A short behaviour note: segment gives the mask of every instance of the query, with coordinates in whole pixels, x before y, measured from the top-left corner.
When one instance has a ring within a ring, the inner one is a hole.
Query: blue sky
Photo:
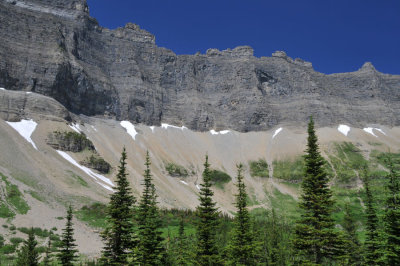
[[[312,62],[315,70],[324,73],[348,72],[357,70],[365,61],[371,61],[378,70],[385,73],[400,74],[400,0],[271,0],[163,0],[88,0],[91,15],[96,18],[102,27],[115,28],[123,26],[128,22],[136,23],[156,36],[156,45],[168,48],[179,54],[193,54],[199,51],[203,53],[209,48],[217,48],[221,50],[242,45],[249,45],[254,48],[256,56],[270,56],[275,50],[283,50],[292,58],[298,57]]]

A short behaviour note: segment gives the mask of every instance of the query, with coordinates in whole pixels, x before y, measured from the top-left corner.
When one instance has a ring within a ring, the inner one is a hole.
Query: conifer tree
[[[188,249],[188,244],[184,229],[184,224],[183,217],[182,217],[179,224],[178,237],[177,239],[178,243],[177,244],[178,246],[176,254],[176,265],[190,265],[191,261]]]
[[[214,193],[211,189],[212,184],[211,179],[210,165],[208,162],[208,156],[206,155],[203,174],[203,183],[201,184],[199,200],[200,204],[196,210],[196,214],[199,219],[196,233],[197,237],[196,260],[199,265],[219,265],[219,254],[216,243],[216,234],[218,223],[218,210],[215,203],[212,198]]]
[[[59,249],[59,252],[58,257],[60,260],[62,265],[65,266],[72,266],[74,261],[79,257],[75,254],[79,251],[76,248],[77,245],[75,244],[73,224],[72,222],[73,216],[73,210],[71,204],[68,208],[67,213],[66,220],[66,225],[63,231],[61,239],[61,245]]]
[[[386,200],[385,217],[386,248],[385,250],[387,262],[388,265],[400,265],[400,175],[395,169],[393,162],[390,155],[388,159],[388,164],[390,172],[388,177],[389,177],[387,188],[388,192]]]
[[[38,243],[35,239],[33,228],[32,227],[28,234],[28,239],[24,241],[24,244],[21,249],[18,253],[17,260],[17,265],[35,266],[39,265],[39,255],[36,247]]]
[[[126,164],[127,154],[124,146],[121,156],[116,179],[116,186],[113,188],[114,192],[111,196],[107,211],[107,226],[102,235],[103,241],[105,242],[105,246],[103,249],[103,256],[102,261],[109,265],[122,265],[127,263],[128,254],[134,250],[136,244],[135,239],[133,219],[134,221],[134,205],[136,201],[133,195],[127,178],[128,174],[126,168]]]
[[[51,240],[49,237],[48,242],[48,244],[46,248],[44,260],[43,258],[43,265],[46,266],[50,265],[51,261]]]
[[[343,228],[346,234],[346,239],[348,247],[347,248],[348,265],[360,265],[361,260],[360,247],[360,243],[357,236],[357,230],[356,225],[353,214],[351,212],[349,204],[346,204],[345,207],[344,219],[343,224]]]
[[[146,167],[144,174],[144,189],[140,201],[137,215],[137,219],[139,227],[139,241],[137,258],[140,265],[162,265],[166,258],[165,250],[163,244],[163,239],[160,229],[162,224],[161,223],[159,211],[157,205],[157,197],[155,188],[152,182],[152,177],[150,169],[150,161],[149,152],[147,152],[145,165]]]
[[[325,160],[320,154],[312,117],[310,117],[308,128],[308,140],[305,158],[305,167],[304,178],[302,182],[302,193],[299,205],[301,211],[301,217],[297,222],[295,228],[295,236],[293,242],[296,253],[296,258],[299,263],[314,264],[319,265],[330,260],[335,260],[344,252],[339,234],[335,229],[335,225],[331,216],[333,209],[334,202],[332,198],[332,193],[329,187],[329,179],[324,167]]]
[[[366,238],[364,244],[365,249],[364,260],[365,265],[383,265],[382,248],[380,240],[379,228],[378,225],[379,221],[376,212],[374,199],[371,192],[370,187],[370,178],[368,172],[366,168],[364,168],[363,173],[363,179],[366,196]]]
[[[242,173],[243,169],[243,165],[239,164],[237,167],[237,185],[238,193],[236,196],[236,200],[235,205],[237,209],[234,219],[234,224],[233,233],[232,237],[231,242],[228,247],[228,255],[229,259],[228,264],[235,265],[255,265],[255,251],[254,238],[252,230],[252,226],[249,213],[247,207],[247,198],[246,187],[243,181],[243,177]]]

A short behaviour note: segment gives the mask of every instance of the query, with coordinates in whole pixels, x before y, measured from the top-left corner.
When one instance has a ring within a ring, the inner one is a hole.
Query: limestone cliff
[[[88,7],[85,0],[23,0],[0,0],[0,86],[10,90],[31,91],[54,98],[73,113],[91,116],[97,115],[120,120],[125,119],[149,125],[158,125],[162,122],[186,126],[194,130],[219,129],[232,129],[244,132],[266,130],[278,124],[300,125],[306,122],[309,115],[314,116],[318,126],[326,126],[343,123],[359,126],[378,124],[393,126],[400,124],[400,76],[381,74],[368,62],[356,72],[327,75],[314,71],[311,63],[298,59],[292,59],[283,52],[276,52],[270,57],[254,58],[252,48],[244,46],[226,50],[209,49],[206,54],[178,55],[167,49],[158,47],[155,43],[155,37],[137,25],[129,23],[123,28],[112,30],[100,27],[95,19],[90,17]]]

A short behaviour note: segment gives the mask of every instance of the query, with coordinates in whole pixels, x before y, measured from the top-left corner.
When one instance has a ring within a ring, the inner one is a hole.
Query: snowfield
[[[105,183],[106,183],[111,186],[115,186],[114,185],[110,179],[103,176],[94,172],[90,169],[86,167],[81,165],[73,159],[70,155],[63,151],[57,150],[56,150],[58,154],[75,166],[77,167],[87,174],[95,180],[97,181],[98,179]],[[102,185],[104,188],[104,185],[98,182],[96,182]],[[109,188],[112,190],[110,186]]]
[[[164,123],[162,123],[161,126],[163,129],[173,128],[175,129],[179,129],[183,130],[188,128],[184,126],[180,127],[171,125]]]
[[[22,120],[19,122],[10,122],[6,121],[6,123],[12,127],[14,129],[24,138],[30,143],[31,143],[33,147],[37,150],[38,150],[35,144],[31,138],[32,133],[33,133],[36,128],[37,124],[35,121],[31,120]]]
[[[372,131],[374,130],[378,131],[384,135],[386,135],[386,134],[382,129],[378,128],[367,127],[369,128],[364,128],[363,130],[368,133],[378,138],[378,136]]]
[[[276,130],[275,131],[273,135],[272,138],[273,139],[281,132],[283,128],[279,128]]]
[[[214,130],[210,130],[210,133],[213,135],[220,135],[218,134],[224,135],[230,133],[230,130],[223,130],[218,132]]]
[[[338,131],[344,135],[347,136],[350,130],[350,127],[346,125],[339,125],[338,127]]]
[[[121,121],[120,124],[123,128],[125,128],[127,132],[133,139],[134,141],[137,134],[138,134],[136,130],[134,125],[131,122],[127,121]]]
[[[77,123],[73,124],[68,126],[75,131],[80,134],[82,131],[80,128],[79,124],[75,124]]]

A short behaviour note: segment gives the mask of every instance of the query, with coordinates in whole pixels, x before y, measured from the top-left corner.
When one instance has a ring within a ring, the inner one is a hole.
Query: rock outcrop
[[[125,27],[111,30],[100,27],[95,19],[90,17],[86,1],[82,0],[27,0],[23,1],[0,0],[0,86],[12,90],[30,91],[52,97],[73,113],[91,116],[96,115],[151,125],[158,125],[162,122],[178,125],[184,125],[194,130],[221,129],[229,128],[243,132],[268,129],[278,124],[299,125],[306,123],[308,115],[313,115],[319,127],[343,123],[361,127],[367,124],[382,124],[392,126],[400,124],[400,76],[381,74],[369,62],[356,72],[327,75],[314,71],[311,63],[298,59],[292,59],[283,52],[276,52],[270,57],[254,58],[252,48],[244,46],[226,50],[209,49],[206,54],[178,55],[167,49],[155,46],[155,37],[135,24],[128,23]],[[0,108],[4,109],[4,100]]]

